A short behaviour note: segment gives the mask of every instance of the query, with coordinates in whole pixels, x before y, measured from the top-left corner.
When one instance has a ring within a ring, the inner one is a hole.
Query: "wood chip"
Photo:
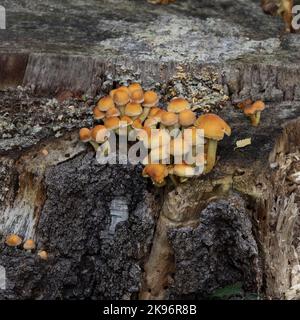
[[[251,145],[252,141],[251,143],[251,138],[245,138],[247,139],[238,140],[236,143],[236,147],[235,149],[239,148],[243,148],[249,145]]]

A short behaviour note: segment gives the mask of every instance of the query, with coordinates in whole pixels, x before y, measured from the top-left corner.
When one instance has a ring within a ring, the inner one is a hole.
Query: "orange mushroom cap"
[[[122,106],[126,105],[129,101],[130,100],[129,93],[124,90],[120,89],[117,89],[113,95],[113,99],[114,101],[117,106]]]
[[[151,118],[157,115],[157,113],[161,111],[161,110],[163,110],[158,107],[155,107],[151,108],[151,109],[149,113],[148,118]]]
[[[93,110],[94,119],[97,120],[101,120],[105,117],[105,113],[101,111],[100,111],[98,107],[95,107]]]
[[[125,108],[125,115],[132,117],[135,117],[141,115],[143,111],[143,109],[141,105],[137,103],[128,103]]]
[[[97,106],[100,111],[105,112],[109,109],[115,106],[113,99],[109,96],[106,96],[102,98],[98,101]]]
[[[188,101],[186,99],[182,98],[178,98],[176,97],[171,100],[168,105],[167,110],[170,112],[180,113],[180,112],[185,110],[190,109],[190,105]]]
[[[120,110],[118,108],[114,107],[109,109],[108,109],[106,113],[106,118],[115,117],[121,116],[120,115]]]
[[[156,183],[161,184],[165,181],[164,180],[168,175],[168,170],[165,164],[149,164],[147,165],[146,165],[142,173],[143,177],[149,177]]]
[[[24,243],[23,248],[26,250],[34,250],[36,247],[35,241],[31,239],[29,239]]]
[[[176,113],[172,112],[163,112],[161,115],[161,122],[163,125],[170,126],[174,125],[178,123],[178,115]]]
[[[244,108],[244,113],[247,115],[251,115],[259,111],[263,111],[265,109],[265,105],[263,101],[259,100],[255,102],[251,105]]]
[[[130,95],[130,101],[134,103],[138,103],[140,104],[144,102],[144,94],[143,90],[137,90],[133,91]]]
[[[135,119],[132,124],[132,128],[137,129],[143,129],[143,125],[141,119],[137,118],[139,119]]]
[[[91,135],[92,139],[98,143],[102,143],[102,142],[106,141],[109,136],[109,133],[107,129],[104,125],[96,125],[92,130]]]
[[[84,128],[80,129],[79,133],[79,137],[81,141],[86,142],[90,141],[91,137],[91,131],[87,128]]]
[[[105,118],[104,124],[106,128],[110,130],[114,130],[118,128],[119,128],[120,124],[120,120],[119,117],[111,117],[106,119]]]
[[[179,113],[179,122],[181,126],[187,127],[193,125],[196,120],[196,115],[192,110],[186,109],[188,110],[184,110]]]
[[[7,236],[5,242],[8,246],[12,247],[16,247],[20,245],[22,242],[22,238],[15,234],[12,234]]]
[[[120,118],[120,122],[126,122],[127,124],[128,125],[132,125],[133,124],[133,120],[128,116],[125,115]]]
[[[223,139],[225,134],[229,136],[231,135],[231,129],[229,125],[221,118],[215,114],[209,113],[207,114],[202,115],[196,120],[195,124],[195,127],[199,129],[203,129],[204,130],[204,134],[206,138],[216,140],[218,141]]]
[[[130,94],[131,94],[136,91],[138,90],[143,91],[142,86],[138,83],[133,83],[129,85],[128,88]]]
[[[48,253],[44,250],[42,250],[38,252],[38,256],[43,260],[47,260],[48,258]]]
[[[158,104],[159,100],[159,98],[156,92],[152,91],[146,91],[144,94],[144,99],[143,106],[149,108],[154,107]]]

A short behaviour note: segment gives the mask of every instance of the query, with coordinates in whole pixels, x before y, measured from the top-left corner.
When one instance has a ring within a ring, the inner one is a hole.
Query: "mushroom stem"
[[[124,106],[120,106],[119,108],[121,116],[124,116],[125,114],[125,104]]]
[[[93,141],[89,141],[89,142],[93,147],[95,151],[96,153],[99,147],[99,144]]]
[[[151,108],[145,107],[144,108],[143,112],[139,117],[139,119],[142,121],[140,122],[144,122],[148,116]]]
[[[255,115],[255,123],[252,125],[257,126],[258,126],[260,121],[261,112],[259,111],[257,111]]]
[[[205,169],[205,173],[209,173],[213,168],[215,164],[216,160],[216,154],[218,141],[217,140],[209,139],[208,142],[207,160],[206,168]]]
[[[176,188],[178,185],[178,183],[176,177],[174,175],[170,174],[169,176],[171,181]]]

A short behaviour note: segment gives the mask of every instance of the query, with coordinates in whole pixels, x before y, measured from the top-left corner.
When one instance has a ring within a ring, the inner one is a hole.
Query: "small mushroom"
[[[148,116],[150,112],[151,108],[156,107],[159,101],[159,98],[156,92],[152,91],[146,91],[144,94],[144,100],[143,105],[144,109],[143,113],[140,117],[140,118],[143,123]]]
[[[124,90],[117,89],[113,96],[113,99],[117,107],[120,109],[121,115],[123,115],[125,114],[124,111],[126,104],[128,104],[130,100],[129,93]]]
[[[149,164],[147,165],[146,165],[142,173],[143,177],[149,177],[153,180],[152,181],[156,186],[161,187],[165,185],[165,179],[168,175],[168,170],[165,164]]]
[[[195,127],[204,130],[204,136],[208,139],[207,160],[207,165],[205,169],[206,173],[210,172],[213,168],[215,164],[216,160],[217,145],[219,141],[223,139],[225,134],[229,136],[231,135],[231,129],[227,123],[223,119],[216,115],[211,113],[210,113],[199,116],[195,123]]]
[[[252,105],[253,101],[249,98],[247,99],[242,101],[237,104],[237,107],[242,110],[246,109],[244,108],[249,106]]]
[[[259,100],[258,100],[250,106],[248,106],[244,108],[244,112],[246,116],[250,117],[252,125],[253,126],[258,126],[260,121],[261,112],[265,109],[265,105],[263,101]]]
[[[184,110],[179,113],[179,122],[181,126],[186,127],[192,126],[196,120],[196,115],[192,110],[186,109],[188,110]]]
[[[80,129],[79,133],[79,137],[81,141],[85,143],[90,141],[91,139],[91,133],[90,129],[86,128],[81,128],[83,129]]]
[[[180,113],[180,112],[185,110],[190,109],[190,105],[188,101],[186,99],[182,98],[174,97],[169,103],[167,109],[169,112]]]
[[[124,110],[125,115],[129,116],[130,117],[134,120],[142,114],[143,110],[142,106],[140,104],[136,103],[128,103],[125,108],[125,112]]]
[[[144,94],[143,90],[136,90],[130,94],[130,101],[134,103],[138,103],[140,104],[144,102]]]
[[[6,245],[10,246],[11,247],[15,247],[19,246],[22,242],[22,238],[15,234],[12,234],[7,236],[5,241]]]
[[[125,122],[127,126],[129,126],[133,124],[133,119],[132,119],[128,116],[125,115],[120,118],[120,122]]]
[[[163,112],[161,115],[161,128],[168,127],[168,128],[170,132],[172,131],[179,126],[178,121],[178,116],[176,113],[172,112]]]
[[[102,143],[106,141],[108,138],[110,134],[106,127],[103,125],[96,125],[92,130],[91,136],[94,141],[98,143]]]
[[[102,98],[98,101],[97,106],[97,107],[100,111],[105,112],[109,109],[113,107],[115,107],[115,105],[113,100],[110,96],[106,96]]]
[[[106,118],[104,122],[104,126],[109,130],[115,131],[115,133],[118,128],[119,128],[120,124],[120,118],[118,117],[109,117],[111,118]]]
[[[113,108],[108,109],[105,116],[107,117],[105,118],[115,117],[119,117],[120,115],[121,114],[119,109],[115,107],[111,107]]]
[[[148,118],[152,118],[156,116],[158,112],[160,112],[162,109],[158,107],[152,107],[149,113]]]
[[[36,247],[35,241],[31,239],[27,239],[29,240],[26,240],[23,246],[24,250],[34,250]]]
[[[176,164],[170,168],[169,169],[169,174],[175,175],[179,177],[185,178],[189,178],[195,176],[195,169],[193,166],[185,164]]]
[[[157,119],[158,118],[152,117],[154,118],[149,118],[145,120],[144,125],[144,127],[148,127],[154,129],[156,129],[156,127],[159,122]]]
[[[45,250],[41,250],[38,252],[38,256],[43,260],[48,260],[48,254]]]
[[[133,92],[138,91],[143,91],[142,86],[138,83],[133,83],[128,86],[129,93],[131,96]]]
[[[95,107],[93,110],[94,119],[97,120],[103,120],[105,116],[105,113],[101,111],[100,111],[98,107]]]

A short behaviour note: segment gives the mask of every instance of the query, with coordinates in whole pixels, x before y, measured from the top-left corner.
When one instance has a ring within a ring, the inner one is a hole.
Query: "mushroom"
[[[120,89],[115,90],[117,91],[113,94],[113,99],[118,108],[120,109],[121,115],[124,115],[124,110],[127,103],[129,103],[130,100],[129,93],[124,90]]]
[[[34,250],[36,247],[35,241],[31,239],[27,239],[29,240],[26,240],[23,246],[24,250]]]
[[[188,101],[186,99],[182,98],[174,97],[169,103],[167,109],[169,112],[180,113],[180,112],[185,110],[190,109],[190,105]]]
[[[254,102],[249,98],[247,99],[242,101],[237,104],[237,106],[239,109],[244,110],[244,108],[249,106]]]
[[[92,130],[91,135],[92,139],[98,143],[102,143],[106,141],[108,138],[110,134],[106,126],[102,125],[96,125]]]
[[[98,101],[97,106],[97,107],[100,111],[105,112],[109,109],[113,107],[115,107],[115,105],[113,100],[110,96],[106,96],[102,98]]]
[[[143,105],[144,109],[143,113],[140,117],[140,118],[143,123],[148,116],[151,108],[156,107],[159,101],[159,98],[156,92],[152,91],[146,91],[144,94],[144,100]]]
[[[184,178],[189,178],[194,176],[195,174],[195,168],[190,165],[184,164],[176,164],[170,168],[169,169],[169,174],[175,175]]]
[[[149,113],[148,118],[152,118],[156,116],[158,112],[162,111],[160,110],[163,110],[158,107],[152,107]]]
[[[134,120],[132,124],[132,128],[136,130],[143,129],[143,125],[141,120],[138,118]]]
[[[105,118],[115,117],[119,117],[120,115],[120,110],[118,108],[114,107],[111,107],[113,108],[108,109],[105,116],[107,117]]]
[[[48,254],[45,250],[41,250],[38,252],[38,256],[43,260],[48,260]]]
[[[244,113],[249,117],[250,117],[252,125],[256,127],[257,126],[259,125],[261,113],[265,108],[265,105],[263,101],[259,100],[257,101],[251,105],[244,108]]]
[[[96,120],[100,120],[104,119],[105,115],[105,113],[101,111],[100,111],[98,107],[95,107],[93,110],[94,119]]]
[[[164,112],[162,113],[161,114],[161,128],[168,127],[169,131],[171,132],[173,129],[178,128],[178,116],[176,113],[172,112]],[[175,135],[177,135],[176,133]]]
[[[85,143],[90,141],[91,139],[91,133],[90,129],[86,128],[81,128],[83,129],[80,129],[79,133],[79,137],[81,141]]]
[[[15,247],[19,246],[22,242],[22,238],[15,234],[12,234],[7,236],[5,241],[6,245],[10,246],[11,247]]]
[[[120,122],[124,122],[125,123],[126,121],[127,125],[128,126],[129,126],[133,124],[133,119],[132,119],[128,116],[125,115],[120,118]]]
[[[223,119],[216,115],[211,113],[210,113],[199,116],[195,123],[195,127],[204,130],[204,136],[208,139],[207,160],[207,165],[205,171],[207,174],[212,170],[215,164],[216,158],[217,145],[219,141],[223,139],[225,134],[229,136],[231,135],[231,129],[227,123]]]
[[[130,94],[130,101],[134,103],[138,103],[140,104],[144,102],[144,94],[143,90],[136,90]]]
[[[115,131],[119,128],[120,124],[120,118],[118,117],[109,117],[111,118],[106,118],[104,122],[104,125],[106,129],[111,130],[117,132]]]
[[[143,110],[142,106],[140,104],[136,103],[128,103],[125,108],[125,115],[126,115],[130,117],[134,120],[142,114]]]
[[[186,109],[188,110],[184,110],[179,113],[179,121],[180,125],[184,127],[188,127],[192,125],[193,125],[196,120],[196,115],[192,110]]]
[[[152,117],[154,118],[149,118],[145,120],[144,125],[144,127],[148,127],[154,129],[156,129],[156,127],[159,122],[157,119],[158,118]]]
[[[153,180],[152,181],[156,186],[161,187],[165,185],[165,179],[168,175],[168,170],[165,164],[149,164],[147,165],[146,165],[142,173],[143,177],[149,177]]]
[[[133,92],[138,91],[143,91],[142,86],[138,83],[133,83],[128,86],[129,93],[131,96]]]

